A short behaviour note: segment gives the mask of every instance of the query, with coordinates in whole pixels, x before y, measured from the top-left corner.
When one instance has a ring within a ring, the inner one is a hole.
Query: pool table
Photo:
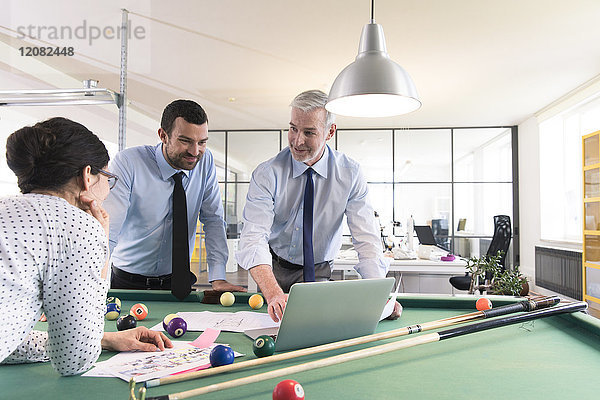
[[[589,399],[598,397],[597,379],[600,375],[600,322],[589,315],[579,313],[551,317],[524,324],[509,326],[410,348],[386,354],[213,393],[199,398],[222,399],[270,399],[273,387],[281,380],[287,378],[295,379],[303,385],[307,399],[458,399],[473,398],[496,399],[516,398],[545,399]],[[128,384],[116,378],[59,377],[49,363],[6,366],[0,366],[0,399],[128,399]],[[123,291],[111,290],[110,295],[120,297],[125,311],[139,301],[149,306],[150,314],[141,324],[149,327],[159,323],[166,314],[182,311],[230,311],[249,310],[247,303],[249,294],[237,294],[235,304],[228,309],[218,305],[200,303],[203,293],[193,293],[183,302],[176,301],[170,293],[162,291]],[[427,296],[403,295],[398,298],[404,308],[401,318],[395,321],[381,321],[376,331],[383,331],[462,314],[474,311],[475,298],[466,296]],[[211,377],[148,389],[148,397],[169,394],[342,353],[347,349],[320,354]],[[236,350],[247,355],[237,360],[254,358],[251,339],[239,333],[222,332],[217,342],[228,343]],[[514,297],[491,297],[496,306],[520,300]],[[198,336],[199,332],[188,332],[181,339],[191,341]],[[106,321],[106,331],[115,331],[115,321]],[[353,350],[388,342],[389,340],[352,347]],[[113,353],[103,351],[100,360],[108,359]],[[36,329],[44,329],[44,323],[38,323]]]

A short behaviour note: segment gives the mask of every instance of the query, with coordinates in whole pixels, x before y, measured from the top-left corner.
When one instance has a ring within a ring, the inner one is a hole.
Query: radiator
[[[536,286],[542,287],[575,299],[581,300],[583,295],[582,290],[582,253],[580,252],[535,246],[535,282]]]

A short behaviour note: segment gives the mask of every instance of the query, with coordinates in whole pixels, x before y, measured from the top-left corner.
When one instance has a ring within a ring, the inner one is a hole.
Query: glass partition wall
[[[328,144],[360,163],[369,186],[370,197],[387,243],[399,245],[406,241],[406,229],[408,218],[413,218],[415,225],[430,225],[439,244],[456,254],[467,257],[485,254],[493,236],[493,215],[510,215],[513,231],[513,243],[518,243],[517,133],[517,126],[502,127],[419,128],[403,129],[339,129]],[[214,154],[226,217],[229,239],[238,239],[241,231],[241,217],[252,172],[257,165],[274,156],[287,145],[287,130],[231,130],[227,131],[211,131],[209,135],[209,148]],[[518,263],[517,245],[511,245],[507,259],[508,264]],[[349,238],[349,230],[345,228],[343,233]]]

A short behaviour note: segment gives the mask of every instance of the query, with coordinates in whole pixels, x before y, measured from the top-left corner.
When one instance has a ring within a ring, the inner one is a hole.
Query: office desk
[[[402,278],[402,292],[413,293],[434,293],[453,294],[453,289],[448,280],[451,276],[460,275],[465,273],[466,261],[459,259],[450,262],[429,260],[425,259],[403,260],[390,259],[390,265],[388,276],[396,277],[396,283]],[[343,280],[349,270],[355,273],[354,268],[358,261],[357,259],[338,258],[334,260],[334,264],[333,271],[341,271]]]
[[[451,262],[437,261],[423,259],[407,260],[397,260],[391,259],[388,276],[392,276],[396,278],[397,283],[402,276],[403,292],[412,293],[434,293],[453,294],[453,289],[448,280],[452,276],[464,274],[466,271],[466,261],[458,259]],[[358,263],[358,259],[346,258],[338,258],[334,260],[334,265],[332,271],[341,271],[342,275],[342,279],[346,279],[346,273],[350,271],[356,274],[353,267]],[[248,292],[257,292],[256,283],[248,272]]]

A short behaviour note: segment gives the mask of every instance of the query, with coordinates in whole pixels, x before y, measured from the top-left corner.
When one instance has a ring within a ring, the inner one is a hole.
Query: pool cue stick
[[[220,383],[172,394],[146,398],[146,400],[178,400],[253,383],[315,369],[386,353],[423,344],[435,342],[468,334],[538,319],[551,316],[584,310],[588,307],[586,302],[577,302],[515,315],[507,316],[475,323],[439,332],[435,332],[369,348],[355,351],[276,370]]]
[[[411,334],[445,327],[478,319],[490,318],[525,311],[531,311],[555,305],[561,300],[556,296],[550,296],[539,299],[531,299],[512,304],[490,309],[410,326],[388,331],[321,345],[293,351],[231,364],[223,366],[169,376],[163,378],[149,380],[144,384],[147,388],[209,376],[270,363],[352,346]]]

